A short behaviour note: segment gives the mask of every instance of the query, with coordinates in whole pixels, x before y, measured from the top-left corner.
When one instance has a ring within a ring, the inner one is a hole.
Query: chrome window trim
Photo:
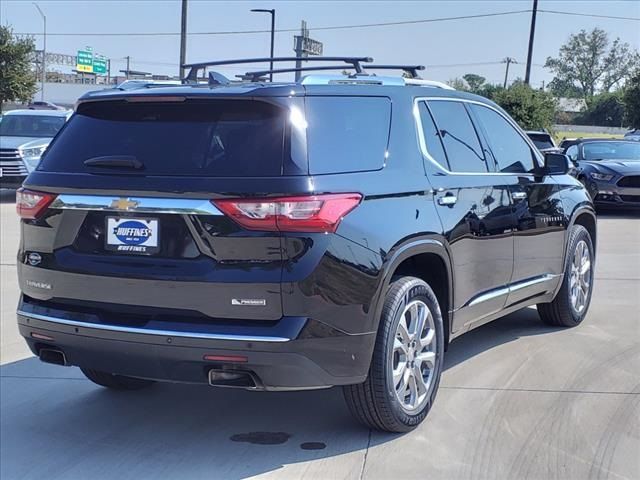
[[[154,197],[105,196],[92,195],[59,194],[49,208],[68,210],[85,210],[106,211],[124,213],[174,214],[197,215],[224,215],[209,200],[203,199],[170,198]],[[129,208],[119,208],[112,205],[120,200],[126,200],[137,204]]]
[[[232,341],[253,342],[273,342],[277,343],[290,342],[290,338],[274,336],[256,336],[244,335],[222,334],[212,334],[192,332],[185,332],[151,329],[95,324],[65,319],[44,315],[25,312],[18,309],[17,314],[23,317],[55,323],[78,327],[116,332],[140,334],[169,337],[191,338]]]
[[[506,175],[511,176],[534,176],[533,173],[524,172],[520,173],[512,172],[454,172],[447,169],[442,166],[429,154],[424,136],[418,102],[441,101],[453,101],[478,105],[488,108],[496,112],[510,124],[529,146],[534,155],[539,166],[543,165],[544,161],[540,153],[529,138],[515,122],[499,110],[492,106],[482,102],[473,100],[446,96],[440,97],[420,96],[413,99],[413,112],[415,125],[417,132],[419,146],[422,156],[428,160],[442,173],[449,175],[474,176],[481,175],[502,176]],[[477,128],[473,122],[473,118],[470,118],[475,128]]]

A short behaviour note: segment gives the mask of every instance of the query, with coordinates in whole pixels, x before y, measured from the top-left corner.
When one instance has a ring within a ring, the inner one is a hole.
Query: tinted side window
[[[515,128],[501,115],[492,109],[482,106],[473,104],[471,107],[481,124],[487,138],[490,150],[488,155],[492,156],[498,171],[508,173],[524,173],[533,171],[534,167],[534,161],[532,149]]]
[[[376,170],[383,168],[388,141],[391,112],[391,101],[386,97],[306,97],[306,114],[309,170],[310,174],[324,174]]]
[[[454,101],[438,101],[428,102],[443,141],[451,171],[458,172],[468,172],[487,173],[487,169],[482,150],[477,134],[463,103]]]
[[[425,102],[421,101],[419,104],[419,110],[425,144],[427,150],[433,159],[445,169],[449,169],[449,165],[447,159],[438,130],[428,109]]]
[[[576,145],[572,145],[566,150],[566,154],[574,161],[578,159],[578,146]]]

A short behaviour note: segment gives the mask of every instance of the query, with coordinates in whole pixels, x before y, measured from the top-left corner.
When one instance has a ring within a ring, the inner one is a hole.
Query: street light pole
[[[41,79],[41,101],[44,101],[44,94],[46,78],[46,17],[41,9],[36,2],[32,2],[34,6],[35,6],[42,17],[43,21],[43,42],[42,63],[41,68],[42,66]]]
[[[275,33],[275,9],[252,9],[251,12],[255,12],[268,13],[271,15],[271,35],[270,56],[271,60],[270,65],[270,70],[273,70],[274,47]],[[273,82],[273,73],[270,73],[269,78],[270,76],[270,82]]]
[[[185,76],[185,70],[182,65],[186,63],[187,33],[187,17],[188,11],[187,0],[182,0],[181,21],[180,44],[179,72],[180,80],[183,80]]]

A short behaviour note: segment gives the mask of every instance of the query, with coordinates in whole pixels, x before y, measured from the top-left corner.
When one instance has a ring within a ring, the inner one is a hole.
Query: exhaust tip
[[[46,348],[41,348],[38,353],[39,358],[42,362],[47,363],[63,366],[68,366],[65,354],[61,350]]]
[[[235,370],[210,369],[208,375],[209,381],[209,385],[218,387],[237,388],[250,389],[254,390],[259,388],[257,379],[252,372]]]

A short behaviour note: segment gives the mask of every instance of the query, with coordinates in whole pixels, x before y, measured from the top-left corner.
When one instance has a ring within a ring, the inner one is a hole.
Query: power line
[[[531,13],[531,9],[520,10],[471,15],[400,21],[349,25],[325,26],[309,28],[310,31],[333,30],[408,25],[483,18],[502,16],[515,15],[525,13]],[[49,33],[48,31],[47,36],[179,36],[181,32],[120,32],[116,33],[76,32],[70,32],[66,33],[60,32]],[[640,17],[629,17],[582,13],[539,9],[538,12],[550,14],[576,16],[630,21],[640,21]],[[236,30],[229,31],[189,32],[188,36],[231,35],[254,34],[270,33],[272,30]],[[300,28],[276,29],[276,33],[298,32]],[[17,32],[13,35],[22,35],[41,36],[42,32]]]
[[[310,31],[331,30],[379,27],[429,23],[503,16],[520,14],[529,12],[532,10],[518,10],[514,11],[496,12],[493,13],[424,19],[388,22],[349,25],[325,26],[309,28]],[[50,33],[48,31],[47,35],[60,36],[179,36],[181,32],[132,32],[104,33],[88,32],[84,33],[74,32],[64,33],[60,32]],[[227,35],[250,34],[270,33],[272,30],[241,30],[237,31],[221,31],[199,32],[189,32],[188,36],[205,35]],[[276,33],[298,32],[300,28],[276,29]],[[40,35],[39,33],[33,32],[20,32],[13,35]]]
[[[636,21],[640,21],[640,17],[630,17],[616,16],[595,14],[591,14],[571,12],[551,10],[547,10],[539,9],[538,12],[545,13],[563,15],[577,16],[599,18],[621,20]]]

